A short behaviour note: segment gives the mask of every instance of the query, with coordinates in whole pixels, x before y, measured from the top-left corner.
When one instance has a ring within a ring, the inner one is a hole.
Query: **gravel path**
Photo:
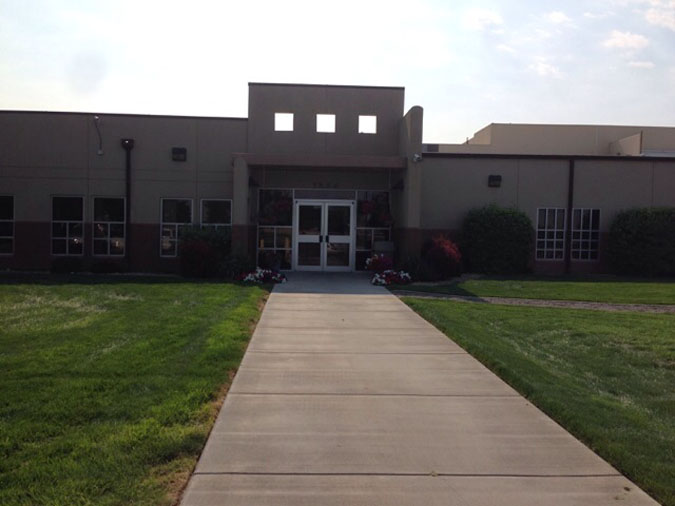
[[[399,297],[408,296],[423,298],[438,298],[466,302],[524,306],[566,308],[595,310],[602,311],[620,311],[654,313],[671,314],[675,314],[675,305],[645,304],[623,304],[577,301],[533,299],[495,297],[484,297],[456,295],[428,292],[411,291],[403,290],[392,290],[392,293]]]

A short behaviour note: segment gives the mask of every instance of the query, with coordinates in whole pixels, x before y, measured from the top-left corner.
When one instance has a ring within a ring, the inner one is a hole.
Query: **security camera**
[[[422,155],[419,153],[414,153],[412,157],[413,162],[418,162],[422,161]]]

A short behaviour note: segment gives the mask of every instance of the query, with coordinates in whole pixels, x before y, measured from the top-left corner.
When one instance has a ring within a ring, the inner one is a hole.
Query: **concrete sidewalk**
[[[654,505],[658,504],[385,289],[371,286],[365,276],[292,273],[289,282],[274,289],[183,498],[182,505],[272,506],[333,505],[381,506],[487,505]]]

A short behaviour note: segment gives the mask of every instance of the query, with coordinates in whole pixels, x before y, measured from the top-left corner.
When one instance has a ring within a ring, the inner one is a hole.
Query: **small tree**
[[[465,217],[462,228],[461,244],[467,270],[474,272],[480,272],[497,274],[518,273],[528,272],[533,244],[534,231],[531,220],[524,212],[514,208],[501,208],[495,205],[490,205],[485,207],[471,210]]]

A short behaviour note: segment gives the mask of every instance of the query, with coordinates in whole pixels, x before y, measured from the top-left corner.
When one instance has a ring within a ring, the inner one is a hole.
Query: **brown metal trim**
[[[239,157],[243,158],[249,166],[260,166],[334,168],[362,168],[385,169],[405,169],[407,165],[407,158],[395,156],[340,155],[288,154],[267,154],[245,153],[233,153],[233,160]]]
[[[360,89],[403,90],[406,88],[402,86],[379,86],[357,85],[346,85],[324,84],[314,84],[292,83],[272,83],[250,82],[249,81],[248,86],[271,86],[302,87],[331,88],[345,88]]]
[[[631,162],[638,162],[643,160],[671,162],[675,161],[675,157],[636,156],[587,155],[563,155],[531,154],[504,154],[482,153],[448,153],[422,152],[423,158],[455,158],[464,159],[468,158],[501,159],[537,159],[560,160],[583,160],[620,162],[624,161]]]
[[[248,121],[248,118],[244,117],[200,116],[166,115],[156,114],[120,113],[93,112],[71,111],[56,111],[34,110],[16,110],[0,109],[0,114],[8,113],[15,114],[47,114],[62,115],[85,116],[90,116],[97,115],[103,117],[108,116],[123,117],[169,119],[188,119],[211,120],[221,120]]]
[[[571,265],[571,252],[572,232],[574,197],[575,159],[569,159],[568,177],[567,214],[565,236],[565,254],[564,258],[565,268],[565,274],[569,274]]]

